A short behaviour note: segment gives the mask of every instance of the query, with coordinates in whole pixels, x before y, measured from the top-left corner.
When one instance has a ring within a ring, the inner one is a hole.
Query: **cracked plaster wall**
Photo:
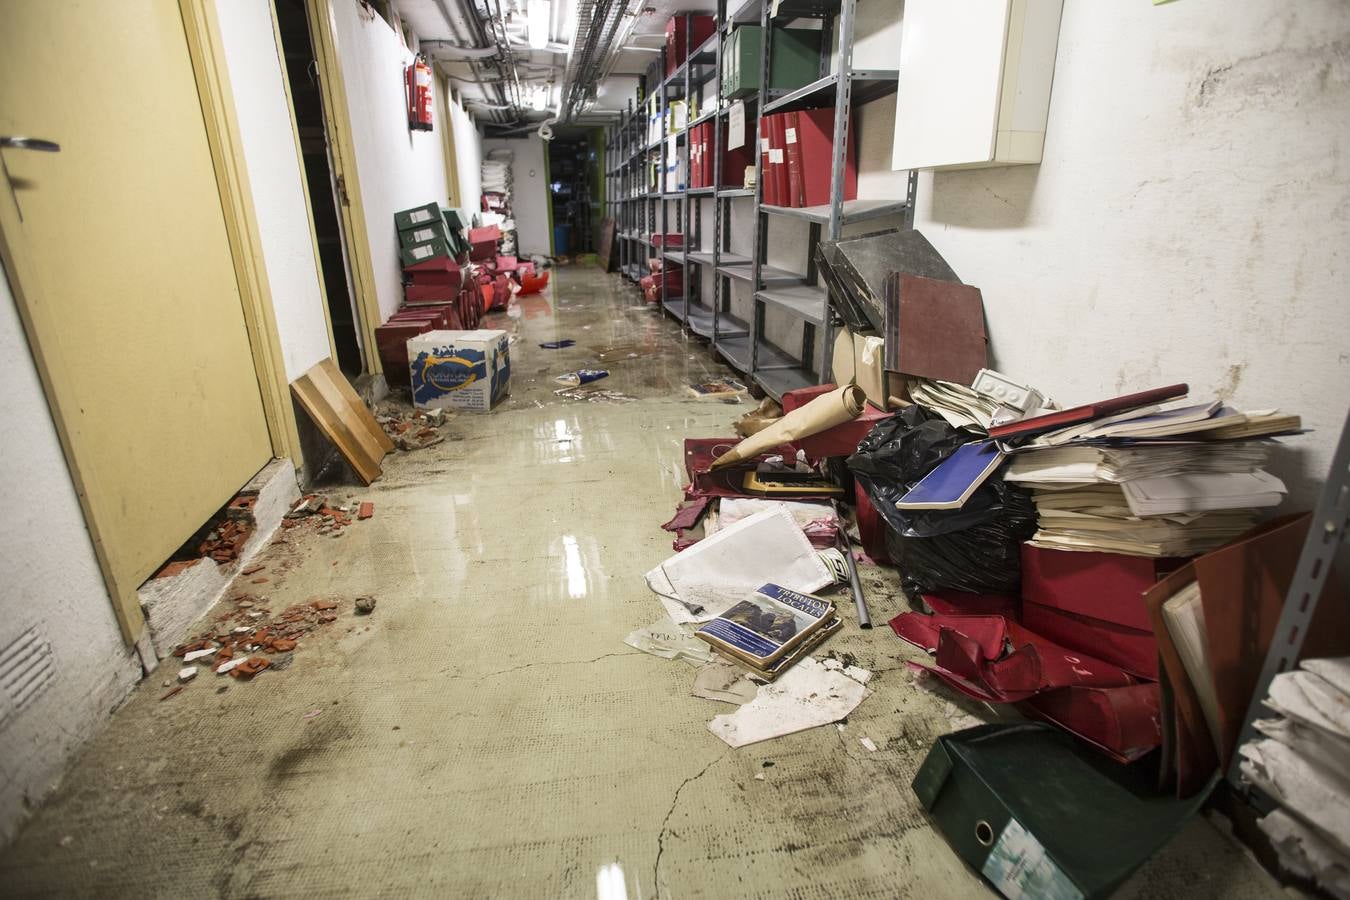
[[[5,389],[0,395],[0,418],[5,424],[1,454],[6,466],[5,514],[0,524],[0,651],[33,627],[47,646],[55,675],[33,699],[16,711],[7,694],[0,701],[0,800],[0,846],[7,844],[30,812],[54,786],[68,761],[102,726],[141,676],[137,653],[123,643],[84,522],[83,516],[6,278],[0,277],[0,351]]]
[[[1299,414],[1316,433],[1287,441],[1273,468],[1291,486],[1291,508],[1313,506],[1346,414],[1350,371],[1350,169],[1350,4],[1331,0],[1305,2],[1185,0],[1160,6],[1068,0],[1064,8],[1043,163],[1036,166],[921,174],[916,223],[965,281],[982,288],[995,367],[1070,404],[1176,381],[1188,381],[1195,396],[1217,394],[1249,409],[1278,406]]]

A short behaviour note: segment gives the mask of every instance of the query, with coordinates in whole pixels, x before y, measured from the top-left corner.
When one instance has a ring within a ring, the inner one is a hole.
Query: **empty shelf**
[[[803,276],[770,266],[764,265],[760,267],[759,276],[761,281],[765,286],[799,284],[803,281]],[[736,279],[749,281],[753,276],[753,266],[744,264],[736,265],[724,263],[717,268],[719,273]]]
[[[837,74],[832,74],[774,99],[764,105],[764,114],[782,111],[834,106],[837,102],[839,78]],[[853,104],[866,103],[896,91],[898,83],[898,70],[854,70],[850,76],[851,88],[850,98]]]
[[[760,370],[753,375],[753,379],[773,400],[781,402],[783,394],[790,391],[813,386],[817,383],[816,375],[803,368],[797,368]]]
[[[906,201],[890,199],[870,200],[855,200],[843,201],[841,220],[842,224],[846,224],[903,213],[907,206]],[[795,208],[761,205],[759,210],[768,214],[804,219],[811,222],[828,223],[830,215],[830,205]]]
[[[823,287],[801,284],[771,288],[758,292],[757,297],[766,303],[780,308],[815,325],[823,324],[826,311],[826,292]]]

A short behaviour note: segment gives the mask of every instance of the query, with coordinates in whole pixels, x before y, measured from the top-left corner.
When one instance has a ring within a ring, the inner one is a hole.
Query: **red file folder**
[[[770,117],[762,117],[759,122],[760,170],[759,174],[761,197],[761,203],[765,205],[778,205],[776,182],[772,175],[772,169],[770,163],[770,150],[772,143],[772,135],[770,125]]]
[[[791,199],[788,182],[788,171],[785,148],[786,114],[775,114],[768,117],[770,136],[769,162],[771,176],[774,182],[774,193],[775,201],[769,205],[789,206]]]
[[[801,150],[801,143],[799,139],[799,120],[797,111],[792,111],[785,114],[785,149],[789,190],[788,202],[783,205],[794,207],[801,207],[805,205],[803,201],[804,189]]]
[[[801,166],[803,186],[802,205],[807,207],[827,205],[831,202],[830,193],[830,181],[832,162],[834,108],[802,110],[797,113],[797,140],[800,144]],[[850,112],[844,158],[844,178],[842,200],[854,200],[857,196],[856,145],[852,117]]]

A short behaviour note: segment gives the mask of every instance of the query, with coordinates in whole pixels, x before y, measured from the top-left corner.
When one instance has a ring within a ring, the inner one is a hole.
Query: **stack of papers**
[[[1248,440],[1248,442],[1151,444],[1117,448],[1086,445],[1066,446],[1016,454],[1006,471],[1005,478],[1032,487],[1102,482],[1120,483],[1134,479],[1197,473],[1249,473],[1266,464],[1271,444]]]
[[[1259,510],[1279,505],[1287,492],[1284,483],[1261,468],[1268,460],[1270,440],[1216,439],[1220,434],[1248,434],[1254,424],[1258,435],[1268,434],[1270,428],[1286,428],[1293,417],[1275,415],[1272,410],[1247,415],[1218,401],[1142,407],[1044,434],[1014,450],[1003,477],[1032,489],[1040,526],[1031,543],[1038,546],[1150,556],[1186,556],[1210,551],[1242,534],[1254,524]]]
[[[1101,501],[1096,495],[1081,498],[1088,506],[1066,507],[1064,501],[1080,499],[1078,490],[1060,492],[1044,505],[1041,491],[1034,494],[1040,526],[1029,544],[1056,549],[1105,552],[1154,557],[1190,556],[1216,548],[1236,538],[1256,524],[1255,512],[1246,510],[1167,516],[1139,517],[1131,515],[1121,488],[1116,487],[1112,505],[1094,505]]]
[[[909,393],[914,402],[939,414],[955,428],[970,428],[984,431],[988,430],[999,407],[998,399],[960,384],[932,379],[912,378],[909,382]]]

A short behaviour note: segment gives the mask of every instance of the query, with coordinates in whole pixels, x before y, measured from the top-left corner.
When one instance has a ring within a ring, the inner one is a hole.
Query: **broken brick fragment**
[[[286,652],[294,650],[297,645],[297,641],[289,638],[275,638],[270,641],[270,649],[275,652]]]
[[[247,576],[263,570],[266,566],[263,564],[253,564],[242,569],[240,574]]]
[[[177,657],[182,657],[188,653],[198,650],[207,649],[212,645],[208,640],[203,639],[180,645],[173,651],[173,655]]]
[[[191,560],[180,560],[171,562],[165,565],[154,577],[156,578],[171,577],[180,574],[187,569],[195,565],[199,560],[193,559]]]
[[[269,578],[265,576],[262,577],[251,579],[251,583],[256,584],[260,584],[269,582]]]
[[[358,519],[361,520],[369,519],[373,516],[374,504],[370,501],[364,501],[359,504],[358,511]]]
[[[323,624],[331,623],[336,620],[337,616],[331,613],[321,613],[318,618],[318,621]]]
[[[322,599],[316,599],[309,604],[313,609],[321,611],[332,610],[337,608],[337,603],[334,601]]]
[[[249,658],[242,663],[229,670],[229,674],[235,678],[251,678],[265,669],[270,665],[270,661],[264,657],[254,656]]]

